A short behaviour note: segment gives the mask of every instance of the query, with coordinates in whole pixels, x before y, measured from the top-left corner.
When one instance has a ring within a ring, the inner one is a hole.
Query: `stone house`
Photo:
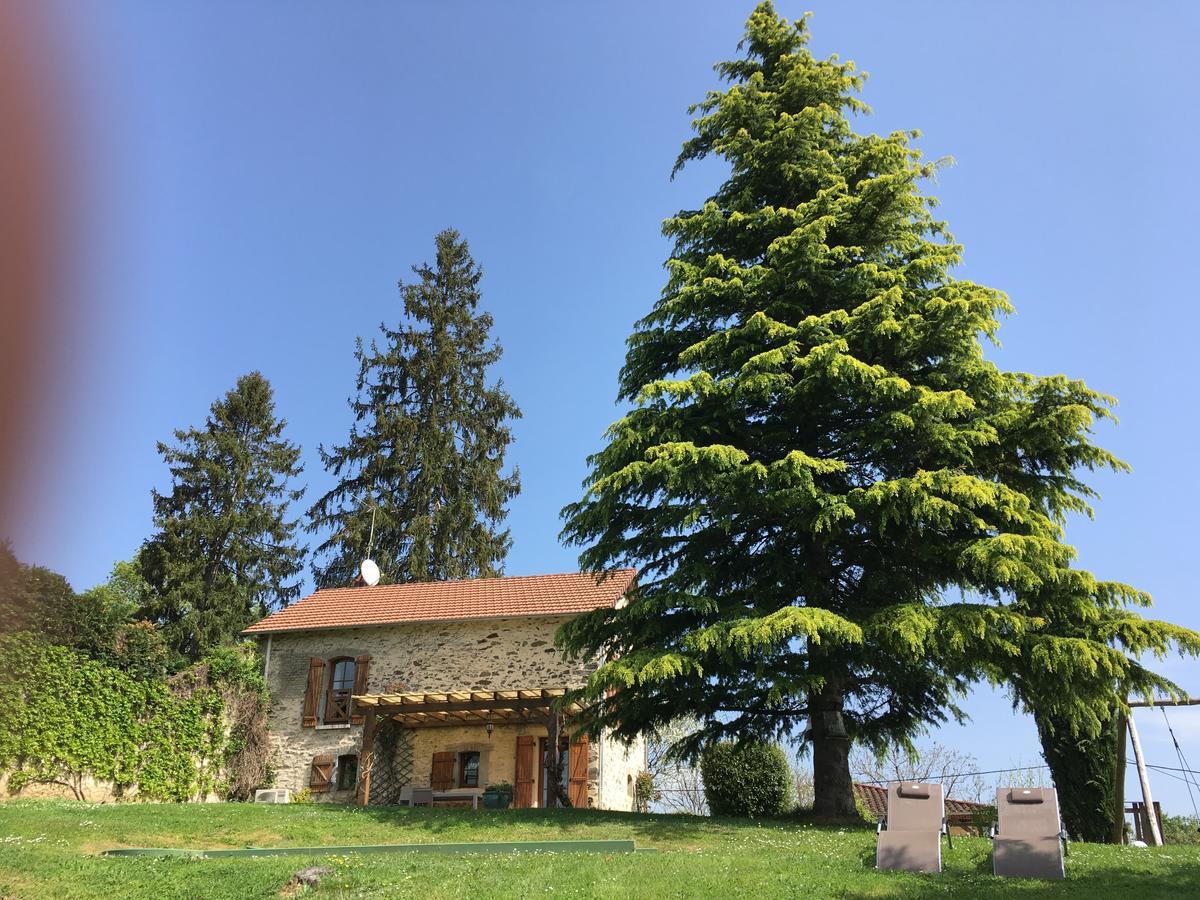
[[[572,732],[570,709],[553,711],[565,689],[581,685],[598,664],[596,660],[567,661],[555,645],[555,631],[569,618],[592,609],[621,606],[635,581],[634,569],[615,571],[602,578],[580,573],[320,590],[253,625],[244,633],[260,641],[270,698],[270,721],[278,788],[309,789],[322,800],[377,804],[406,802],[414,788],[431,788],[459,800],[496,782],[513,784],[515,807],[553,806],[550,747],[558,744],[561,781],[572,805],[617,810],[633,809],[635,776],[645,767],[645,741],[628,745],[603,732],[597,739]]]

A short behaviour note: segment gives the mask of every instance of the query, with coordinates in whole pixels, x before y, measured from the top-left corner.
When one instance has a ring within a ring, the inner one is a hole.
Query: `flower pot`
[[[505,809],[510,805],[512,798],[511,793],[491,790],[486,790],[483,795],[483,804],[485,808],[492,809]]]

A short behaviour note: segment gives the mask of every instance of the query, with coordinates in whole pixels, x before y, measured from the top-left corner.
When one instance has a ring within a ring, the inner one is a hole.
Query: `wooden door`
[[[587,808],[588,788],[588,736],[584,734],[571,742],[568,760],[569,777],[568,792],[568,798],[573,808]]]
[[[516,743],[515,778],[516,782],[515,787],[514,804],[515,808],[532,808],[534,804],[534,791],[537,738],[533,736],[518,736]]]
[[[434,752],[433,757],[430,784],[432,790],[441,791],[450,790],[453,786],[454,752]]]

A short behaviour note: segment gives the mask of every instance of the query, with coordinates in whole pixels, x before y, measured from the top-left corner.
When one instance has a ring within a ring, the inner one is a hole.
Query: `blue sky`
[[[662,219],[702,200],[723,175],[718,164],[697,165],[672,182],[668,173],[690,123],[686,108],[716,83],[711,64],[733,55],[750,2],[657,3],[59,3],[54,27],[66,77],[59,90],[72,176],[71,249],[63,263],[71,316],[54,341],[57,422],[30,485],[38,503],[15,542],[20,556],[64,572],[79,589],[96,583],[150,533],[150,487],[166,485],[154,442],[203,419],[211,402],[245,372],[259,368],[272,382],[291,438],[303,446],[310,499],[329,485],[315,448],[348,432],[353,341],[400,312],[396,281],[431,254],[434,232],[449,225],[465,234],[485,272],[483,292],[506,355],[497,372],[525,411],[509,458],[521,468],[524,490],[512,506],[510,574],[570,570],[576,553],[558,544],[558,510],[578,496],[586,458],[615,417],[615,379],[631,324],[650,307],[664,282]],[[1200,135],[1200,86],[1193,69],[1200,8],[1186,4],[1043,3],[809,3],[778,3],[791,16],[812,8],[813,50],[854,59],[870,74],[864,98],[876,109],[861,130],[921,129],[925,154],[956,158],[932,189],[967,256],[960,275],[1006,290],[1018,310],[1003,326],[997,360],[1010,369],[1075,375],[1120,398],[1121,426],[1101,428],[1101,440],[1134,466],[1133,475],[1094,478],[1103,495],[1095,520],[1073,522],[1070,534],[1085,567],[1152,592],[1158,616],[1200,629],[1190,572],[1197,530],[1195,333],[1200,324],[1191,271],[1200,188],[1192,149]],[[985,770],[1039,761],[1032,723],[986,689],[969,701],[974,723],[933,735],[972,752]],[[1176,765],[1157,712],[1140,716],[1151,762]],[[1173,716],[1182,740],[1200,758],[1200,708]],[[1161,667],[1200,694],[1200,665],[1170,660]],[[1187,800],[1181,784],[1157,776],[1156,791],[1179,813]]]

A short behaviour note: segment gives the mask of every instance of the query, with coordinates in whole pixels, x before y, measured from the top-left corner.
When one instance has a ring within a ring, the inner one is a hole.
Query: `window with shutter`
[[[586,808],[588,796],[588,736],[584,734],[571,742],[568,762],[569,778],[568,798],[573,808]]]
[[[448,752],[437,752],[433,754],[430,782],[431,789],[441,791],[450,790],[453,786],[455,753]]]
[[[325,659],[311,657],[302,709],[302,727],[311,728],[317,726],[317,718],[322,688]]]
[[[315,792],[324,792],[330,790],[332,780],[335,758],[331,755],[319,755],[314,757],[311,764],[310,785],[311,790]]]
[[[459,770],[458,787],[478,787],[481,762],[481,755],[479,751],[466,751],[458,754]]]
[[[355,660],[348,658],[339,658],[330,661],[331,666],[323,719],[325,724],[343,724],[350,722],[351,700],[355,676]]]
[[[368,676],[371,657],[367,654],[355,658],[355,669],[353,695],[363,695],[368,693]],[[362,714],[353,714],[353,708],[350,720],[352,725],[362,725],[364,718]]]

